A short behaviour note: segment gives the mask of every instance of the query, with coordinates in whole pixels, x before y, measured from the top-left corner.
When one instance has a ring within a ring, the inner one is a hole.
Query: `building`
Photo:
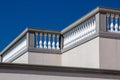
[[[120,16],[120,10],[108,8],[101,7],[97,7],[89,13],[78,20],[61,31],[44,30],[33,28],[28,28],[26,29],[12,42],[1,52],[1,62],[0,69],[1,71],[0,76],[3,75],[2,79],[10,79],[10,77],[6,78],[3,76],[8,75],[16,76],[16,78],[12,77],[13,80],[21,80],[24,74],[24,76],[27,80],[34,79],[38,80],[42,79],[47,80],[59,80],[63,79],[76,80],[120,80],[120,62],[119,64],[120,58]],[[12,63],[14,64],[9,64]]]

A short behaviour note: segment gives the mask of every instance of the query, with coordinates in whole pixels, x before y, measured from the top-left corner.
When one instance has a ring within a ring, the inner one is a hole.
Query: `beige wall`
[[[83,77],[79,76],[80,77],[70,76],[57,76],[53,75],[55,76],[49,75],[45,75],[41,74],[43,75],[38,74],[40,75],[36,74],[37,75],[33,74],[24,74],[16,73],[18,74],[14,73],[0,73],[0,80],[119,80],[120,78],[115,79],[103,78],[105,77],[101,78],[95,78],[95,76],[96,76],[98,75],[93,75],[94,77],[89,77],[89,74],[87,77]]]
[[[47,65],[53,65],[60,66],[61,64],[61,55],[59,54],[43,53],[38,53],[30,52],[28,53],[29,55],[29,62],[27,63],[34,64]]]
[[[62,64],[63,66],[67,66],[82,67],[97,68],[99,68],[99,38],[96,38],[83,44],[68,51],[62,54]]]
[[[12,62],[13,63],[20,63],[29,64],[33,64],[46,65],[53,65],[60,66],[61,64],[61,55],[60,54],[56,54],[44,53],[38,53],[28,52],[26,53],[25,53],[21,56]]]
[[[110,69],[119,69],[120,71],[120,62],[119,64],[120,58],[120,40],[118,39],[102,38],[96,37],[98,38],[96,38],[85,43],[72,49],[68,51],[63,53],[64,54],[58,54],[46,53],[42,53],[28,52],[23,55],[15,60],[15,61],[12,62],[15,63],[27,63],[31,64],[48,65],[53,65],[60,66],[60,65],[64,66],[81,67],[95,68]]]
[[[104,38],[100,38],[100,68],[107,69],[119,69],[120,71],[120,40],[118,39],[114,39]]]
[[[21,63],[28,64],[28,52],[25,53],[21,56],[12,62],[13,63]]]

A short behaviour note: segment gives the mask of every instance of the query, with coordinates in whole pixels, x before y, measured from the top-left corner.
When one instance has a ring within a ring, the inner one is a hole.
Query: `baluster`
[[[110,31],[110,24],[109,26],[110,22],[109,21],[110,15],[111,14],[107,13],[107,31]]]
[[[81,26],[79,24],[78,29],[78,34],[82,33],[81,32]]]
[[[80,32],[80,26],[78,26],[77,29],[76,36],[79,37],[80,35],[79,36]]]
[[[64,39],[64,44],[66,44],[66,34],[63,35]]]
[[[89,31],[88,20],[86,23],[86,36],[88,36]]]
[[[83,39],[84,31],[84,24],[82,24],[81,29],[82,33],[81,31],[81,39]]]
[[[72,40],[71,36],[73,36],[74,35],[73,30],[73,29],[69,32],[68,33],[69,37],[68,42]]]
[[[83,28],[83,24],[81,24],[81,34],[80,35],[82,40]]]
[[[71,34],[72,38],[71,36],[71,41],[74,40],[75,36],[75,28],[73,28]]]
[[[42,43],[42,33],[40,33],[40,37],[39,46],[41,48],[43,48]]]
[[[53,41],[52,42],[52,49],[55,49],[55,34],[53,34],[52,37]]]
[[[91,35],[91,31],[92,27],[91,22],[91,18],[89,21],[89,35]]]
[[[94,17],[92,17],[92,35],[94,32]]]
[[[83,22],[83,24],[82,35],[82,40],[84,38],[85,30],[85,26]]]
[[[59,37],[61,36],[57,35],[57,39],[56,48],[59,49],[60,49],[59,46]]]
[[[44,37],[44,48],[47,48],[47,41],[46,40],[47,34],[45,32]]]
[[[51,49],[51,34],[48,34],[48,49]]]
[[[89,21],[86,22],[87,30],[87,36],[89,36]]]
[[[85,31],[84,36],[87,37],[87,27],[86,22],[84,23]]]
[[[67,32],[66,34],[65,37],[66,41],[65,39],[65,43],[66,45],[69,39],[69,36]]]
[[[36,37],[36,48],[40,47],[39,46],[38,41],[38,33],[37,32],[35,33]]]
[[[116,15],[115,18],[115,32],[118,32],[118,17],[120,16]]]
[[[113,32],[114,31],[114,27],[113,20],[114,14],[111,14],[111,20],[110,27],[110,31]]]
[[[94,34],[96,31],[96,21],[94,16],[94,20],[93,23],[94,25],[93,24]]]

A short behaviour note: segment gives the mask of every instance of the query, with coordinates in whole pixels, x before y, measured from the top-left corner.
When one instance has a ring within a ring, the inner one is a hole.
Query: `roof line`
[[[8,69],[13,70],[21,70],[34,71],[32,72],[37,71],[46,71],[55,72],[59,72],[74,73],[86,73],[101,74],[108,74],[111,75],[109,74],[114,75],[120,75],[120,70],[113,70],[101,69],[89,68],[85,68],[71,67],[60,66],[56,66],[42,65],[38,65],[24,64],[14,64],[4,63],[0,63],[0,69],[6,69],[10,70]]]

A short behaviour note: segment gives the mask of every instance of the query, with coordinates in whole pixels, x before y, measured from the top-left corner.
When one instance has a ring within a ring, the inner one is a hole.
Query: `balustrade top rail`
[[[26,46],[29,48],[34,48],[38,50],[39,49],[54,50],[58,50],[60,51],[74,44],[77,45],[78,45],[78,42],[82,43],[90,39],[91,39],[96,36],[100,35],[100,36],[104,34],[105,33],[104,37],[105,36],[107,35],[111,36],[111,33],[112,34],[116,34],[111,37],[119,37],[120,39],[120,34],[117,33],[120,32],[120,10],[116,9],[100,7],[97,7],[89,13],[84,16],[78,20],[61,31],[44,30],[33,28],[28,28],[26,29],[12,42],[0,53],[1,55],[7,51],[21,39],[22,39],[22,37],[26,36],[27,42]]]

